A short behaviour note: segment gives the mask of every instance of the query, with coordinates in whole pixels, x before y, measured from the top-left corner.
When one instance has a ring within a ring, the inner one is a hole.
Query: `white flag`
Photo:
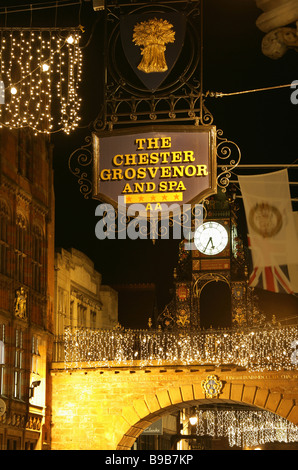
[[[298,293],[298,264],[292,264],[290,263],[288,267],[289,275],[292,287],[295,293]],[[296,233],[298,238],[298,212],[293,212],[296,229]],[[298,248],[298,247],[296,248],[297,250]]]
[[[251,251],[254,268],[258,268],[298,264],[298,239],[293,215],[287,170],[282,170],[273,173],[249,176],[238,176],[243,199],[246,216]]]

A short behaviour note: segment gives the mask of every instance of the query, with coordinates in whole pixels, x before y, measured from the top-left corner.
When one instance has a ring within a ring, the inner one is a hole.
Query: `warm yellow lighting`
[[[193,426],[197,424],[198,420],[197,416],[195,415],[194,415],[190,417],[189,420],[190,424]]]
[[[42,71],[46,72],[47,71],[48,71],[50,67],[49,66],[47,63],[43,63],[42,66]]]
[[[62,130],[68,134],[77,127],[80,119],[79,112],[82,101],[78,94],[82,73],[82,52],[78,45],[81,31],[70,30],[67,39],[61,37],[61,29],[36,31],[32,29],[13,30],[3,27],[0,48],[0,67],[3,81],[10,92],[4,105],[0,107],[0,123],[12,129],[31,126],[35,133],[48,133]],[[52,115],[52,103],[55,104],[55,115]]]
[[[66,42],[69,44],[73,44],[74,42],[74,37],[71,35],[67,37]]]

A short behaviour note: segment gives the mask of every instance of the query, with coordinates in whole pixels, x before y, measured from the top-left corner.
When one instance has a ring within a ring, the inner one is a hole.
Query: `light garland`
[[[298,426],[271,412],[262,410],[229,410],[199,409],[197,412],[198,420],[196,426],[196,434],[199,436],[209,436],[218,438],[223,437],[228,438],[229,446],[231,447],[235,446],[243,448],[249,448],[268,443],[279,442],[289,443],[294,442],[298,442]]]
[[[80,368],[84,362],[92,362],[101,367],[111,367],[115,365],[132,365],[137,364],[142,367],[159,364],[207,365],[211,364],[216,366],[227,365],[234,365],[243,367],[251,371],[261,371],[298,370],[297,352],[298,326],[288,326],[286,327],[271,327],[256,329],[240,329],[181,332],[174,332],[158,330],[125,330],[121,329],[105,330],[93,330],[86,328],[66,328],[64,337],[57,346],[63,347],[64,353],[64,360],[68,367]]]
[[[0,60],[0,80],[4,82],[5,92],[5,104],[0,106],[0,125],[11,129],[25,127],[30,127],[37,133],[50,133],[62,130],[68,134],[78,126],[81,98],[77,95],[82,76],[82,52],[79,46],[81,30],[41,29],[16,29],[2,28],[0,32],[1,37]]]

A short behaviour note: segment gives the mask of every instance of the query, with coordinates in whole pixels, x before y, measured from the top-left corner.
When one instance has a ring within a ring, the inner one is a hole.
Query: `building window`
[[[6,390],[5,389],[5,325],[3,324],[1,325],[0,326],[0,395],[5,395]]]
[[[70,303],[69,318],[69,325],[68,325],[71,329],[73,326],[73,317],[74,307],[74,303],[73,299]]]
[[[9,216],[8,209],[6,205],[3,201],[0,201],[0,271],[3,275],[8,273],[8,250],[9,246],[8,241],[8,236]]]
[[[23,216],[19,214],[16,221],[16,260],[16,278],[20,283],[24,283],[24,265],[26,254],[27,229],[25,220]]]
[[[32,286],[36,291],[41,292],[43,291],[42,280],[43,256],[43,238],[41,230],[37,227],[34,227],[32,234]]]
[[[77,323],[79,327],[86,327],[86,314],[87,310],[86,307],[81,304],[78,304],[77,311]]]
[[[14,390],[13,397],[17,399],[22,399],[22,390],[24,371],[24,357],[23,336],[23,332],[17,328],[15,336],[15,349],[14,372]]]
[[[94,329],[96,328],[97,324],[97,316],[96,311],[91,311],[90,314],[90,327]]]
[[[31,351],[32,355],[31,370],[32,373],[38,374],[39,360],[40,356],[39,351],[39,341],[37,336],[33,336],[32,339],[32,347]]]
[[[30,181],[32,181],[33,177],[33,161],[34,145],[34,141],[33,136],[31,131],[27,129],[20,129],[18,135],[18,167],[19,173]]]

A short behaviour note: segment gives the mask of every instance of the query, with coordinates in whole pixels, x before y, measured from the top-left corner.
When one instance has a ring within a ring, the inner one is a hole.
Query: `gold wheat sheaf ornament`
[[[142,60],[138,66],[138,69],[146,73],[159,72],[164,72],[168,70],[168,68],[165,57],[166,44],[175,42],[175,32],[173,29],[173,25],[166,20],[155,18],[136,24],[134,28],[133,41],[137,46],[144,46],[141,50]]]

